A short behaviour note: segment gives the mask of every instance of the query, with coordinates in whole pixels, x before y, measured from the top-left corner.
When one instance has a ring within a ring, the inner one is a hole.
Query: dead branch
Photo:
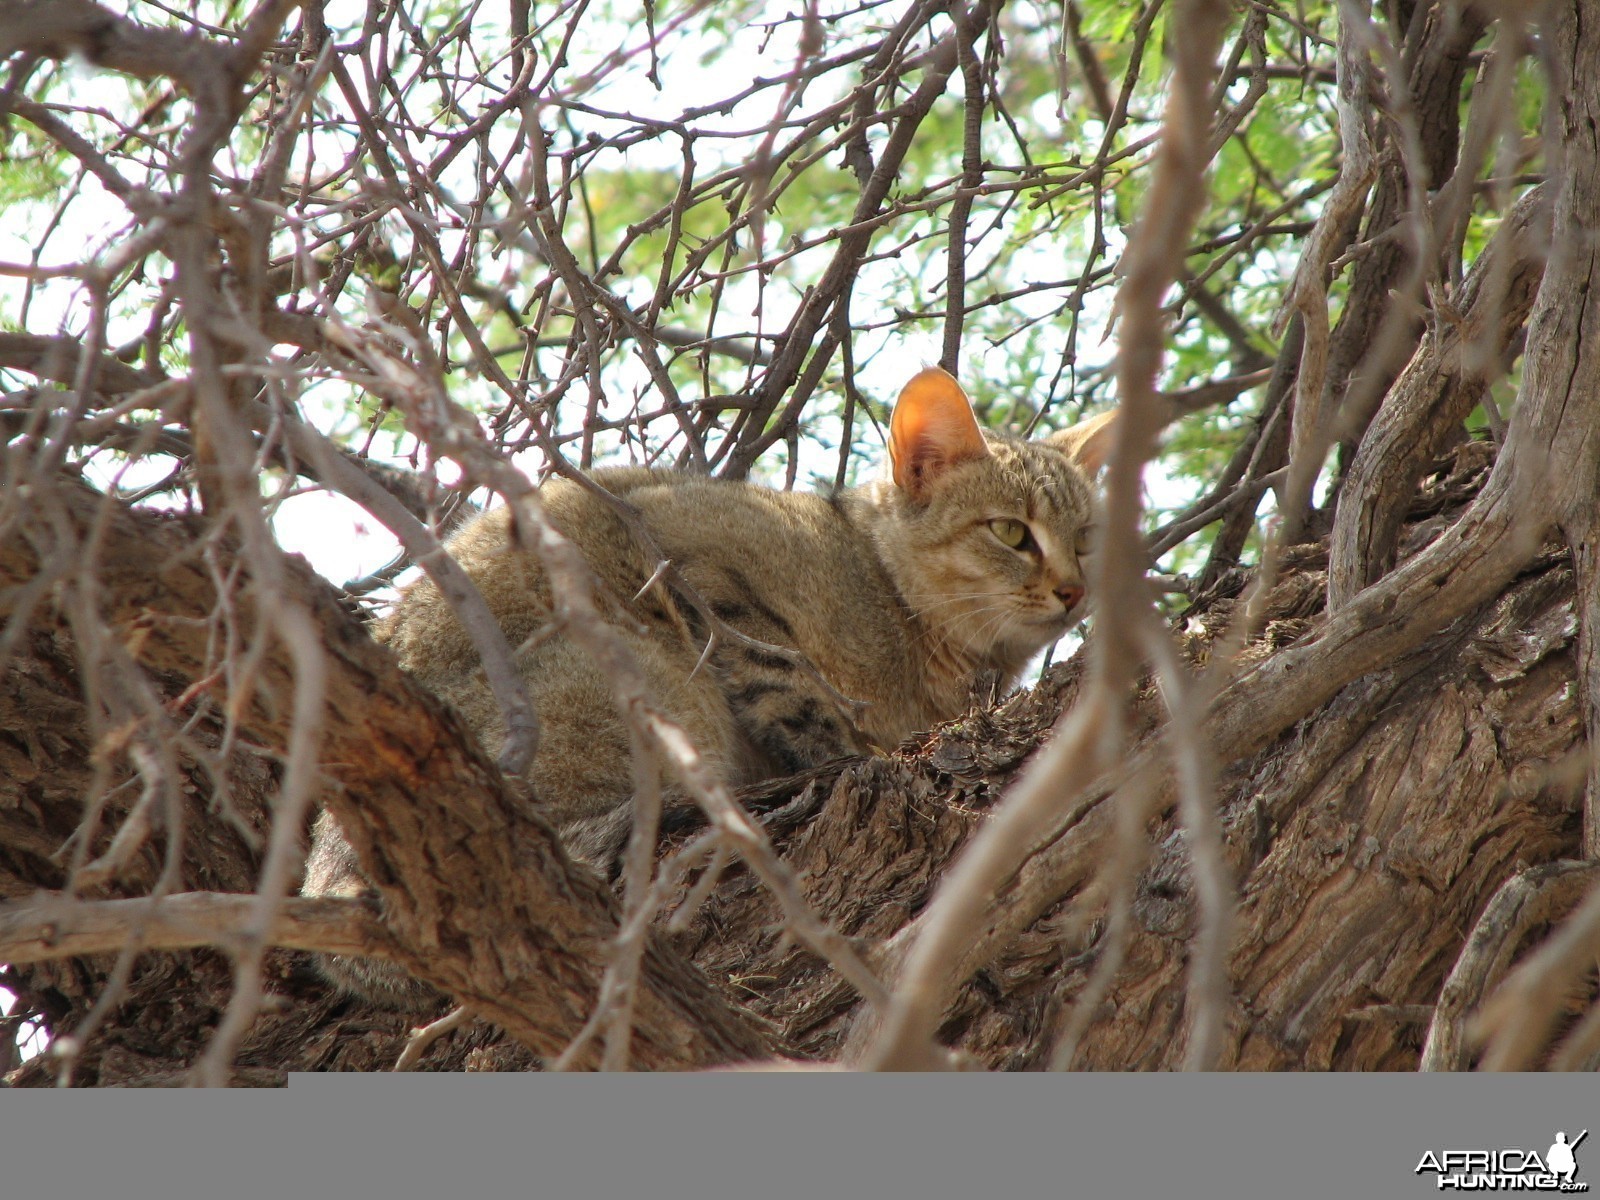
[[[153,899],[87,901],[52,895],[0,904],[0,959],[14,964],[119,952],[131,939],[147,950],[175,950],[209,946],[245,945],[254,934],[255,914],[250,896],[190,892]],[[389,957],[390,939],[374,912],[358,901],[335,898],[292,898],[276,912],[266,940],[273,946],[323,953]]]
[[[1445,983],[1431,1019],[1419,1069],[1424,1071],[1465,1070],[1471,1066],[1470,1045],[1465,1035],[1468,1016],[1505,975],[1517,951],[1532,930],[1551,924],[1558,915],[1568,912],[1593,885],[1596,871],[1593,863],[1562,862],[1531,868],[1508,879],[1490,900],[1468,938]]]
[[[1549,248],[1547,191],[1538,187],[1521,198],[1471,272],[1460,295],[1457,318],[1428,333],[1366,433],[1347,478],[1333,531],[1329,575],[1329,608],[1337,612],[1362,588],[1381,576],[1394,562],[1404,511],[1396,499],[1411,494],[1427,467],[1439,457],[1446,437],[1468,414],[1504,367],[1506,356],[1532,308]]]

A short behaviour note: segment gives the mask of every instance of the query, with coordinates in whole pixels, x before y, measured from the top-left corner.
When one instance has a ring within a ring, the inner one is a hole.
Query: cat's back
[[[513,646],[532,635],[550,616],[552,601],[549,581],[537,557],[517,548],[511,507],[501,505],[484,512],[465,525],[446,543],[450,556],[471,577]],[[539,487],[539,502],[552,524],[578,547],[600,580],[602,600],[633,597],[654,568],[612,503],[576,481],[556,476]],[[434,581],[424,577],[405,590],[393,614],[375,625],[374,635],[394,649],[407,669],[430,682],[476,669],[477,651]],[[688,478],[673,472],[643,467],[625,467],[596,471],[592,477],[614,495],[625,498]]]
[[[755,616],[777,627],[783,642],[804,652],[827,672],[831,663],[859,662],[864,653],[886,656],[898,653],[906,637],[901,605],[868,535],[851,519],[847,499],[802,491],[784,492],[751,483],[681,475],[631,493],[627,498],[645,514],[649,527],[664,552],[719,615],[737,626]]]
[[[809,580],[815,583],[825,570],[840,587],[872,587],[880,581],[870,544],[849,521],[842,505],[825,496],[808,492],[783,492],[753,483],[675,474],[629,492],[625,498],[643,513],[653,536],[673,560],[689,572],[748,578],[753,590],[774,591]]]
[[[831,641],[878,641],[897,638],[893,592],[868,541],[846,516],[843,503],[814,493],[780,491],[749,482],[723,480],[661,468],[623,467],[596,469],[590,478],[637,511],[650,538],[718,614],[737,626],[749,611],[774,615],[799,649],[811,655]],[[477,517],[448,542],[449,553],[472,577],[513,643],[529,636],[550,615],[550,585],[536,557],[515,549],[510,508],[499,506]],[[579,548],[611,600],[626,604],[651,577],[658,565],[611,502],[575,481],[556,476],[539,487],[539,500],[552,523]],[[408,590],[396,612],[377,629],[411,670],[426,676],[443,673],[477,658],[469,640],[436,587],[425,579]]]

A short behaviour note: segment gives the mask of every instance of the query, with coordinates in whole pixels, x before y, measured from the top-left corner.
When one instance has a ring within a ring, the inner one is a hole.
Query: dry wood
[[[132,936],[146,950],[168,950],[229,945],[250,935],[254,915],[250,897],[221,893],[186,892],[154,900],[136,899],[88,901],[52,896],[0,904],[0,960],[15,964],[117,952]],[[375,914],[358,901],[333,898],[288,899],[277,912],[267,939],[275,946],[306,951],[388,957],[389,940]]]
[[[1464,1070],[1471,1066],[1471,1046],[1466,1037],[1465,1015],[1478,1007],[1489,992],[1505,975],[1513,956],[1522,950],[1531,931],[1548,928],[1558,916],[1567,912],[1596,882],[1595,864],[1569,861],[1549,864],[1519,872],[1504,883],[1483,911],[1445,983],[1432,1016],[1419,1067],[1423,1071]]]

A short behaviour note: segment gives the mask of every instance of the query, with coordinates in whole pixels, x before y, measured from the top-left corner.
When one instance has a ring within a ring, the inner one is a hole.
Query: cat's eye
[[[1087,555],[1091,549],[1094,530],[1089,526],[1084,526],[1077,531],[1074,540],[1074,553],[1079,556]]]
[[[988,522],[989,528],[1000,542],[1009,548],[1020,551],[1027,549],[1032,541],[1028,527],[1024,522],[1014,519],[995,519]]]

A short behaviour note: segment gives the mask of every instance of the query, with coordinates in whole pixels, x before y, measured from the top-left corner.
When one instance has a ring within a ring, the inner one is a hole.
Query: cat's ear
[[[1091,476],[1098,474],[1109,454],[1118,410],[1113,409],[1048,436],[1044,441],[1062,450],[1079,466]]]
[[[930,367],[915,375],[900,392],[891,419],[889,446],[895,484],[916,499],[924,499],[933,481],[955,464],[989,456],[988,445],[980,430],[969,399],[953,377],[940,368]]]

